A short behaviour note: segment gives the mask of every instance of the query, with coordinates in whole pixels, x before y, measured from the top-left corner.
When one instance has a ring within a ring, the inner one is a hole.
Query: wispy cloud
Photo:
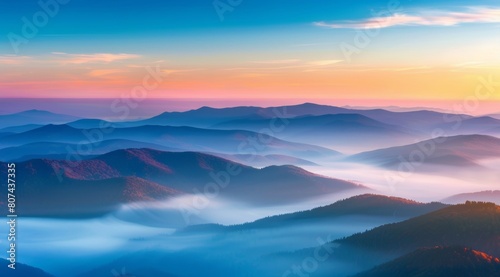
[[[118,69],[97,69],[95,70],[91,70],[88,74],[89,76],[94,77],[105,78],[109,78],[110,75],[113,75],[125,73],[127,72],[126,70]]]
[[[327,66],[335,64],[342,62],[344,61],[342,60],[320,60],[316,61],[313,61],[308,63],[309,65],[316,66]]]
[[[355,21],[315,22],[314,25],[321,27],[333,28],[338,29],[342,28],[357,29],[367,29],[384,28],[396,26],[453,26],[465,23],[500,23],[500,9],[496,8],[474,7],[470,7],[462,12],[438,11],[422,11],[411,14],[397,13],[390,16],[382,17],[374,17]]]
[[[278,65],[283,64],[294,64],[300,62],[300,60],[298,59],[287,59],[283,60],[272,60],[258,61],[254,61],[251,63],[262,64]]]
[[[7,55],[0,55],[0,64],[12,65],[16,65],[23,64],[28,61],[31,60],[31,57],[27,56],[23,56]]]
[[[98,63],[109,63],[117,61],[124,60],[132,59],[141,57],[140,55],[132,54],[121,53],[117,54],[111,53],[105,53],[83,54],[71,54],[60,52],[53,52],[52,54],[59,56],[61,58],[59,61],[64,64],[75,64]]]
[[[191,69],[168,69],[162,70],[163,73],[168,74],[182,73],[189,72],[193,72],[203,70],[203,68],[195,68]]]
[[[237,71],[243,71],[247,70],[254,71],[275,71],[301,69],[318,69],[330,67],[338,63],[344,62],[341,60],[315,60],[311,61],[299,60],[277,60],[273,61],[259,62],[260,66],[258,67],[253,66],[247,67],[243,67],[227,68],[224,70]],[[258,62],[250,62],[253,64]]]

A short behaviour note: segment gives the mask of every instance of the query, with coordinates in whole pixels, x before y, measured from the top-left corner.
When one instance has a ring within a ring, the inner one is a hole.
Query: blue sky
[[[278,97],[367,98],[386,99],[391,98],[460,99],[473,89],[476,82],[471,76],[499,73],[500,56],[499,52],[500,2],[489,0],[472,1],[384,0],[356,1],[306,0],[243,0],[220,17],[212,0],[159,1],[155,0],[134,1],[58,0],[69,2],[59,5],[59,11],[37,30],[35,35],[14,47],[10,42],[12,34],[23,36],[23,16],[33,23],[33,16],[42,11],[37,1],[24,1],[0,2],[1,17],[0,82],[4,88],[0,90],[0,96],[8,97],[21,94],[26,96],[45,95],[60,97],[68,94],[68,88],[72,88],[70,95],[98,97],[101,90],[106,97],[112,97],[127,88],[144,74],[136,68],[159,64],[175,78],[163,87],[157,97],[168,97],[181,94],[194,98],[209,94],[226,98],[235,95],[263,97],[274,91]],[[355,45],[359,33],[376,32],[366,45]],[[344,45],[356,46],[356,53],[346,53]],[[219,0],[220,6],[238,2],[238,0]],[[41,0],[46,4],[57,0]],[[360,87],[360,80],[367,83]]]

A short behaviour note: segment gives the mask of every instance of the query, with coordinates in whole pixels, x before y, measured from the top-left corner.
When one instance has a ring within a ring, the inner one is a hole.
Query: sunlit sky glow
[[[480,84],[480,77],[500,80],[500,4],[496,1],[424,1],[314,1],[282,1],[244,0],[231,11],[225,12],[222,21],[211,1],[192,0],[180,1],[120,1],[70,0],[26,43],[19,44],[17,54],[9,39],[9,34],[22,35],[23,17],[31,21],[34,14],[42,9],[34,1],[2,2],[0,8],[3,12],[0,33],[4,34],[0,48],[0,97],[109,98],[118,97],[140,84],[147,73],[146,67],[159,68],[164,76],[162,83],[148,94],[149,98],[164,98],[279,99],[335,99],[352,100],[352,105],[369,105],[373,99],[393,105],[411,102],[434,103],[438,106],[470,97]],[[487,100],[490,106],[500,102],[499,88]],[[360,34],[365,34],[365,40],[360,39]]]

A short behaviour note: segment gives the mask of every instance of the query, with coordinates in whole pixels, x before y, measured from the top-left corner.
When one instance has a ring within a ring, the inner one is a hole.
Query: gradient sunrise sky
[[[131,1],[61,0],[58,10],[29,38],[22,32],[26,20],[33,23],[34,15],[43,10],[36,1],[4,1],[0,3],[2,43],[0,47],[0,98],[113,98],[129,91],[147,74],[145,67],[159,67],[165,76],[164,81],[147,96],[153,98],[180,98],[261,99],[306,99],[312,102],[342,99],[342,104],[361,105],[424,105],[445,106],[471,98],[481,84],[481,79],[500,80],[500,2],[490,0],[467,1],[391,0],[336,1],[276,0],[272,1],[254,0],[189,0],[177,1],[155,0]],[[483,100],[493,112],[500,111],[500,90],[497,86],[496,91]]]

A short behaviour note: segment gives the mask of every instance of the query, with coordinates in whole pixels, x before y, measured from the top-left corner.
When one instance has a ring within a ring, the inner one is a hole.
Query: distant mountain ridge
[[[62,114],[58,114],[46,111],[38,110],[29,110],[25,111],[11,114],[0,115],[0,129],[10,127],[23,125],[34,124],[42,125],[51,124],[62,124],[80,119],[80,118],[73,116]]]
[[[377,142],[376,146],[392,145],[399,142],[406,142],[413,141],[420,133],[398,125],[393,125],[381,122],[360,114],[327,114],[325,115],[305,115],[287,119],[280,132],[275,133],[280,138],[285,139],[323,146],[336,148],[347,145],[351,145],[360,147],[369,143]],[[232,129],[239,129],[253,131],[257,131],[269,128],[269,119],[241,119],[220,123],[212,126],[212,128],[229,130]],[[371,137],[369,142],[362,139],[366,137]],[[369,149],[374,147],[365,146]]]
[[[441,209],[448,205],[436,202],[426,204],[402,198],[371,194],[364,194],[341,200],[329,205],[316,208],[309,210],[274,216],[264,218],[251,222],[238,225],[234,225],[224,226],[216,224],[199,226],[189,226],[180,232],[205,232],[203,231],[229,232],[256,229],[279,228],[301,224],[305,226],[309,224],[327,222],[337,218],[348,216],[378,216],[393,217],[398,220],[402,219],[406,219],[424,214]]]
[[[317,175],[294,166],[274,166],[258,169],[210,155],[194,152],[165,152],[148,149],[129,149],[114,151],[91,159],[79,161],[37,159],[19,163],[15,166],[23,174],[18,177],[19,197],[27,202],[21,209],[26,209],[25,213],[29,214],[34,212],[40,215],[44,215],[43,202],[51,199],[55,208],[74,203],[80,203],[75,209],[80,209],[82,213],[88,212],[97,198],[105,208],[122,203],[133,201],[147,201],[151,199],[159,200],[183,193],[191,194],[197,191],[203,192],[208,184],[215,185],[219,182],[221,196],[245,202],[272,205],[291,202],[338,192],[352,190],[367,190],[366,187],[345,181]],[[7,167],[3,162],[0,166],[0,172],[6,173]],[[92,187],[100,187],[99,191],[92,189]]]
[[[48,125],[25,132],[0,137],[0,147],[4,148],[39,142],[51,142],[77,144],[93,144],[96,148],[104,140],[127,140],[159,145],[165,147],[187,151],[210,152],[233,154],[259,154],[264,155],[273,154],[321,157],[341,155],[339,152],[322,147],[300,143],[291,142],[272,137],[265,136],[265,139],[261,139],[262,134],[249,131],[227,130],[216,130],[187,127],[157,126],[152,125],[126,128],[118,128],[106,133],[97,129],[79,129],[65,125]]]
[[[442,200],[442,202],[446,203],[455,204],[464,203],[467,201],[472,201],[491,202],[500,205],[500,190],[496,190],[492,191],[484,191],[472,193],[467,193],[454,195],[449,197]]]
[[[384,168],[397,169],[398,165],[406,161],[417,162],[427,164],[462,167],[471,166],[477,166],[477,161],[488,158],[500,158],[500,139],[492,136],[480,135],[458,135],[460,136],[442,137],[413,144],[388,148],[365,152],[350,156],[346,160],[373,164]],[[418,160],[415,161],[410,159],[413,152],[419,152]]]
[[[14,270],[8,268],[9,261],[0,258],[0,274],[1,276],[10,277],[53,277],[55,276],[51,275],[40,269],[20,263],[16,263],[16,269]]]
[[[430,126],[431,122],[445,122],[445,117],[457,116],[455,115],[426,110],[416,111],[394,112],[381,109],[354,109],[308,103],[304,103],[296,105],[281,106],[265,108],[257,107],[245,107],[217,108],[203,107],[199,109],[182,112],[167,112],[152,118],[135,122],[130,124],[135,126],[147,124],[154,124],[183,126],[184,125],[200,127],[207,127],[231,120],[248,119],[292,118],[302,116],[316,116],[332,114],[359,114],[387,124],[397,125],[412,128],[426,128]],[[458,115],[465,119],[473,117],[468,115]]]

